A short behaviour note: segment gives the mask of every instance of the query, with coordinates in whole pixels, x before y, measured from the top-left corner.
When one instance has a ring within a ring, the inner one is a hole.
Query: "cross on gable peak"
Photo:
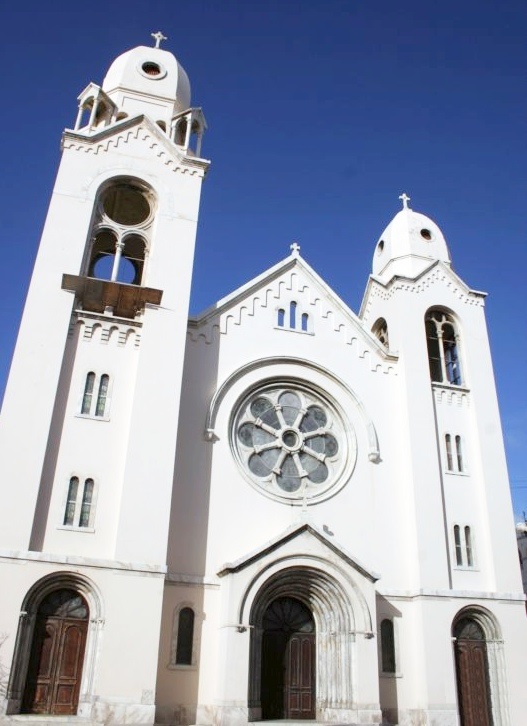
[[[295,241],[290,245],[290,249],[293,255],[298,256],[299,256],[300,250],[301,249],[299,244]]]

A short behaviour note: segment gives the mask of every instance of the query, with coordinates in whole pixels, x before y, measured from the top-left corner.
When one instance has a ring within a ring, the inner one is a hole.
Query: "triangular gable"
[[[101,150],[105,151],[112,146],[119,147],[132,141],[145,144],[166,166],[170,166],[174,170],[183,169],[191,173],[206,173],[210,164],[208,160],[192,156],[186,156],[182,149],[173,143],[159,127],[148,116],[141,114],[106,126],[100,130],[87,134],[74,130],[66,129],[63,134],[62,145],[63,149],[76,147],[86,152],[97,153]]]
[[[267,542],[260,548],[231,563],[225,564],[217,574],[220,577],[241,571],[261,559],[274,552],[278,552],[285,544],[299,537],[305,533],[319,541],[330,553],[338,556],[345,564],[358,572],[371,582],[376,582],[380,576],[368,569],[333,541],[327,537],[324,532],[311,523],[300,523],[291,526],[276,538]]]
[[[454,271],[450,266],[439,260],[435,260],[415,278],[395,275],[386,282],[383,282],[380,278],[372,274],[369,278],[359,312],[359,319],[363,318],[368,298],[375,287],[388,291],[394,290],[400,285],[413,285],[418,289],[420,285],[427,284],[432,276],[442,275],[452,281],[458,288],[461,293],[467,297],[485,298],[488,294],[485,292],[471,289]]]
[[[394,359],[372,333],[364,327],[362,321],[298,253],[294,252],[283,260],[240,287],[198,315],[189,319],[189,330],[191,338],[196,339],[201,336],[208,340],[212,337],[212,329],[218,329],[221,334],[227,333],[230,320],[239,325],[242,318],[240,310],[244,310],[246,314],[252,316],[258,308],[267,307],[271,304],[269,300],[277,300],[276,290],[282,279],[287,290],[292,276],[296,273],[301,282],[297,294],[302,295],[307,287],[310,291],[310,305],[316,305],[321,318],[331,318],[334,329],[339,332],[343,329],[350,331],[346,336],[351,342],[351,338],[362,338],[361,349],[374,350],[385,359]]]

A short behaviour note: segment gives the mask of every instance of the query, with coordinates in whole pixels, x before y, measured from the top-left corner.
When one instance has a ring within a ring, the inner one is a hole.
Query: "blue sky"
[[[78,5],[57,0],[53,4],[30,1],[2,11],[2,135],[0,140],[4,171],[0,229],[5,268],[0,323],[0,386],[3,390],[31,270],[58,162],[61,129],[74,123],[77,94],[91,81],[100,83],[113,58],[131,46],[151,43],[150,32],[160,29],[170,38],[163,46],[174,52],[191,77],[193,104],[202,106],[209,125],[202,152],[213,164],[204,187],[195,268],[192,312],[199,311],[287,255],[291,241],[298,240],[305,258],[356,312],[359,308],[378,236],[400,207],[399,193],[408,192],[412,207],[434,218],[446,235],[456,272],[473,288],[488,291],[487,310],[516,514],[527,509],[527,397],[524,383],[527,348],[525,329],[527,249],[525,224],[527,103],[527,5],[524,0],[442,0],[325,0],[248,2],[194,0],[190,3],[134,0]]]

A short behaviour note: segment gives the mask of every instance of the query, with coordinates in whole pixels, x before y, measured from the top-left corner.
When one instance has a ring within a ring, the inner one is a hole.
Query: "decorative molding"
[[[81,311],[75,313],[72,317],[68,334],[68,337],[72,337],[76,327],[81,326],[80,336],[84,342],[98,342],[105,345],[116,345],[120,347],[124,347],[130,344],[136,349],[140,348],[141,338],[141,325],[131,325],[129,321],[123,322],[118,321],[114,318],[108,319],[103,316],[87,316]]]
[[[485,307],[484,293],[471,290],[447,268],[441,264],[437,264],[422,275],[417,282],[405,278],[395,277],[385,285],[372,276],[370,277],[367,301],[364,307],[362,318],[365,322],[369,320],[372,301],[375,296],[383,301],[389,301],[394,294],[401,291],[419,294],[434,285],[441,283],[452,291],[454,297],[464,304],[479,307]]]
[[[355,324],[339,309],[337,304],[332,304],[312,285],[300,278],[298,272],[294,269],[272,282],[249,297],[242,300],[227,312],[207,317],[203,322],[190,320],[187,335],[192,342],[209,345],[217,341],[220,336],[227,335],[232,326],[241,326],[247,318],[255,317],[259,310],[268,309],[274,316],[280,300],[286,303],[299,294],[304,297],[303,303],[304,309],[314,318],[313,331],[315,338],[317,321],[326,321],[333,331],[343,336],[345,344],[350,346],[357,357],[368,362],[371,371],[397,375],[397,358],[386,354],[384,347],[371,337],[370,333],[362,328],[359,320]],[[270,319],[269,324],[275,326]]]
[[[135,141],[146,143],[158,158],[168,167],[175,172],[203,177],[208,169],[209,164],[207,160],[189,157],[181,154],[176,146],[166,137],[160,138],[161,131],[154,130],[146,118],[142,116],[131,120],[132,129],[129,124],[121,124],[117,127],[110,127],[99,134],[90,136],[70,131],[64,133],[62,144],[63,150],[77,151],[95,155],[125,146]]]
[[[463,388],[455,388],[451,386],[447,386],[440,384],[432,383],[433,394],[437,405],[453,405],[465,408],[470,407],[470,393],[469,389]]]

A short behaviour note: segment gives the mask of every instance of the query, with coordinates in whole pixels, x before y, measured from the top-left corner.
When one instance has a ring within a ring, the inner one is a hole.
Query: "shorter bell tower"
[[[190,291],[201,185],[210,163],[200,156],[205,123],[201,109],[191,107],[189,78],[175,57],[159,45],[165,36],[154,33],[155,47],[140,46],[124,53],[112,63],[101,86],[91,82],[80,95],[75,127],[62,135],[62,157],[25,306],[5,396],[0,437],[0,574],[7,597],[0,603],[0,631],[7,634],[1,660],[12,663],[5,712],[80,714],[97,719],[130,720],[132,711],[140,723],[153,723],[157,652]],[[35,625],[44,607],[71,608],[77,594],[82,600],[87,627],[85,651],[68,707],[60,704],[59,680],[44,688],[33,670],[40,661],[35,651]],[[114,668],[117,652],[126,655],[118,672]]]

